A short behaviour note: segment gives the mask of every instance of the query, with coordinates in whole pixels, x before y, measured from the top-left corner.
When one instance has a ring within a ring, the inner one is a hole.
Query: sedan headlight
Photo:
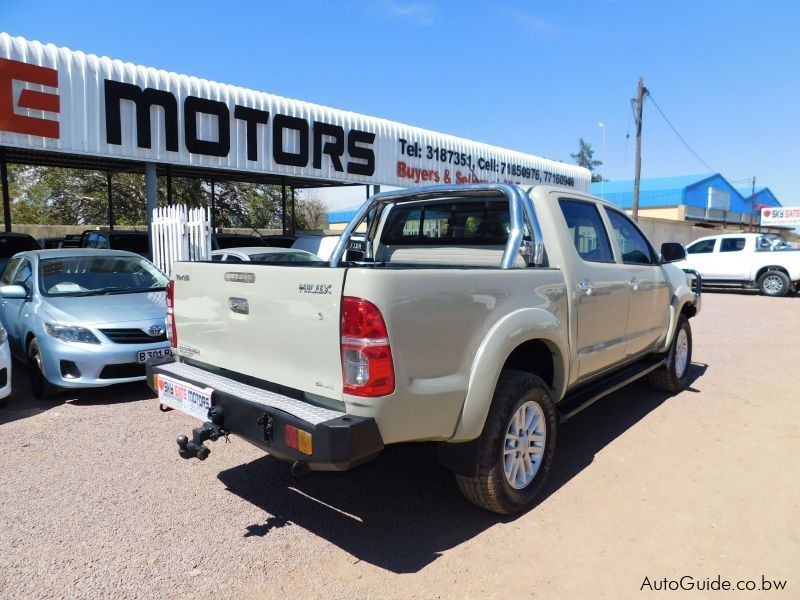
[[[99,344],[100,342],[96,336],[88,329],[83,327],[62,325],[47,323],[45,326],[46,332],[51,336],[61,341],[68,342],[78,342],[94,344]]]
[[[4,344],[6,341],[8,336],[7,333],[6,329],[1,325],[0,326],[0,345]]]

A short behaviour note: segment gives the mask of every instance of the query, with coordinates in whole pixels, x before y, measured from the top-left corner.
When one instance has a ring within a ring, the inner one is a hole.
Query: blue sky
[[[640,74],[656,101],[682,135],[706,163],[739,186],[755,174],[758,185],[768,185],[785,205],[800,205],[796,148],[800,133],[798,110],[800,91],[800,1],[659,2],[615,0],[575,2],[451,2],[386,0],[250,2],[66,2],[1,0],[2,30],[27,38],[385,118],[568,162],[583,136],[601,156],[601,120],[605,125],[605,165],[599,170],[609,179],[631,179],[634,171],[634,132],[630,104]],[[681,143],[650,102],[645,104],[642,177],[703,173],[709,171]]]

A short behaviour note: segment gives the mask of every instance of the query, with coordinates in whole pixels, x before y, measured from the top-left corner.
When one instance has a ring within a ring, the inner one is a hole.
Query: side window
[[[704,254],[713,252],[716,240],[712,239],[709,239],[696,242],[687,247],[687,254]]]
[[[96,246],[97,238],[97,234],[93,233],[89,233],[86,238],[86,247],[91,248],[95,248]]]
[[[581,201],[559,198],[559,204],[576,249],[581,258],[587,261],[600,262],[613,262],[613,256],[608,237],[597,207],[592,203]]]
[[[618,211],[606,209],[607,214],[611,223],[613,231],[616,237],[624,263],[629,264],[655,264],[654,253],[649,243],[644,236],[629,218]]]
[[[225,261],[228,262],[244,262],[243,259],[236,255],[232,254],[228,254],[227,256],[226,254]]]
[[[0,282],[3,284],[10,284],[12,275],[21,261],[21,258],[12,258],[7,264],[0,278]]]
[[[742,251],[745,246],[745,238],[725,238],[721,240],[720,252],[735,252]]]
[[[29,260],[25,259],[16,273],[13,280],[13,284],[21,285],[30,291],[32,288],[32,284],[31,280],[32,274],[31,264]]]
[[[223,255],[218,254],[216,255],[212,255],[211,260],[214,262],[221,262],[223,258]]]

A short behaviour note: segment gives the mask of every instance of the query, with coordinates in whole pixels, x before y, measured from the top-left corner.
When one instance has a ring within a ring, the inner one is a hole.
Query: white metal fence
[[[183,204],[173,206],[154,209],[151,221],[151,238],[153,263],[167,275],[171,274],[172,262],[177,261],[207,260],[210,256],[211,248],[211,231],[210,208],[195,208],[189,209]]]

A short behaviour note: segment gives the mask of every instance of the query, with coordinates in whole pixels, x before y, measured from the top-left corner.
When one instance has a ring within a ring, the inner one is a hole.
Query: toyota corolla
[[[11,258],[0,278],[0,319],[7,330],[12,353],[27,362],[32,388],[36,397],[43,398],[63,388],[86,388],[143,380],[145,376],[145,364],[148,359],[171,354],[165,328],[166,305],[165,298],[166,276],[148,261],[137,254],[123,251],[87,249],[61,249],[21,252]]]

